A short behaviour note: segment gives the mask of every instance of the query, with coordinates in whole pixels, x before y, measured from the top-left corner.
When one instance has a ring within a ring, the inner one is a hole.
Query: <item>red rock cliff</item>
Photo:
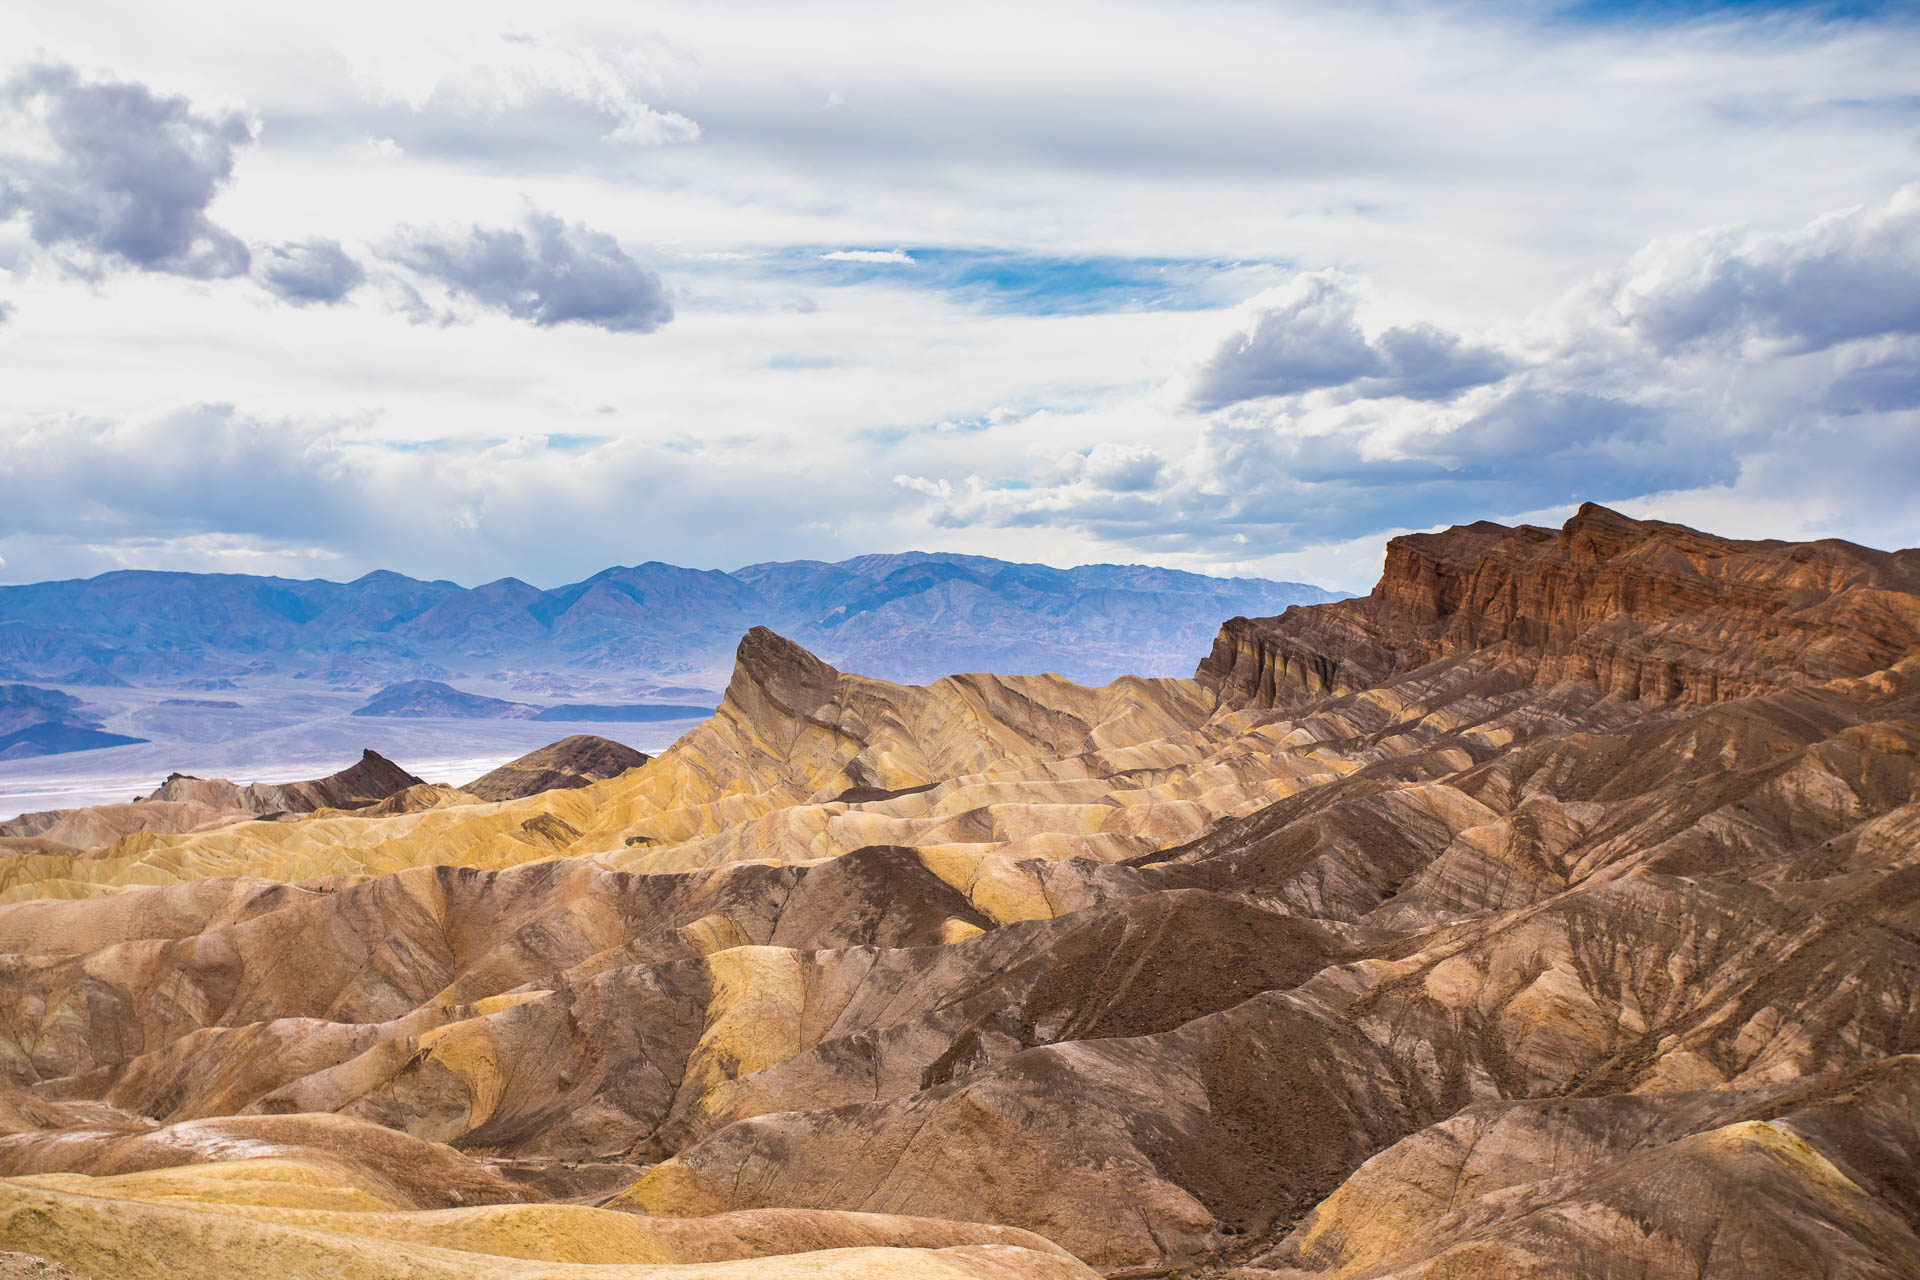
[[[1802,543],[1730,540],[1659,521],[1639,521],[1589,503],[1559,530],[1480,523],[1391,540],[1381,580],[1367,598],[1294,608],[1274,619],[1231,619],[1195,673],[1227,706],[1284,706],[1357,689],[1438,660],[1481,651],[1542,683],[1586,682],[1625,699],[1695,705],[1883,668],[1920,642],[1920,551],[1881,552],[1836,540]]]

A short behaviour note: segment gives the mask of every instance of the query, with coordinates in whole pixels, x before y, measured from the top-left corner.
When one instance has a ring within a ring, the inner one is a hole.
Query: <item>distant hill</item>
[[[382,689],[366,704],[350,714],[363,717],[431,717],[473,719],[530,719],[538,717],[540,709],[530,705],[459,690],[438,681],[415,680],[397,683]]]
[[[465,792],[486,801],[502,801],[520,798],[555,789],[575,789],[615,776],[646,763],[650,756],[605,738],[589,735],[577,735],[560,740],[499,767],[460,788]]]
[[[0,761],[12,760],[135,744],[147,740],[103,731],[98,720],[82,713],[83,702],[67,693],[20,684],[4,684],[0,686]]]
[[[1307,584],[1241,578],[1225,579],[1141,566],[1093,565],[1070,569],[951,554],[870,555],[838,563],[808,561],[758,564],[729,573],[650,563],[612,569],[549,591],[509,578],[472,588],[378,571],[348,583],[232,575],[123,571],[88,579],[0,587],[0,668],[19,678],[66,684],[167,683],[214,689],[250,675],[294,675],[351,686],[511,672],[570,671],[601,678],[670,677],[682,685],[723,679],[738,638],[754,625],[768,625],[843,667],[914,682],[957,671],[1057,672],[1099,683],[1120,674],[1188,674],[1227,617],[1274,615],[1290,605],[1338,598]]]
[[[148,739],[110,733],[94,728],[43,722],[0,736],[0,760],[12,760],[137,744]]]
[[[20,684],[0,684],[0,735],[8,735],[30,726],[49,723],[97,726],[98,722],[81,715],[82,700],[62,692]]]

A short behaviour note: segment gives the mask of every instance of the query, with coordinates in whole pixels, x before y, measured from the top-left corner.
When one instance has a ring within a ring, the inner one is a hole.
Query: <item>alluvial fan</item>
[[[1230,1275],[1240,1277],[1916,1277],[1920,1257],[1920,552],[1726,539],[1587,506],[1560,530],[1480,524],[1395,540],[1371,596],[1226,623],[1193,679],[1125,679],[1094,689],[1051,676],[962,675],[908,687],[843,673],[764,628],[747,634],[718,713],[657,757],[634,762],[578,740],[454,792],[377,763],[380,786],[260,798],[167,784],[225,816],[193,827],[64,818],[0,844],[0,1244],[86,1276],[593,1277]]]

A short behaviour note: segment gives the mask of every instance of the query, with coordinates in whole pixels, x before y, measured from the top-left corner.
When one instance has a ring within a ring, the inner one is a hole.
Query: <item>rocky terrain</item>
[[[1915,1277],[1920,1260],[1920,551],[1730,540],[1586,506],[1561,530],[1476,525],[1396,540],[1371,596],[1227,622],[1194,676],[1079,685],[1058,676],[959,675],[907,686],[847,673],[764,627],[747,631],[717,714],[636,768],[567,743],[460,791],[404,788],[366,807],[14,849],[0,860],[0,1245],[87,1276],[255,1275],[564,1277],[899,1276],[1565,1277]]]
[[[614,741],[591,735],[575,735],[516,759],[464,785],[461,790],[486,802],[518,799],[557,789],[574,789],[617,776],[646,764],[650,757]]]

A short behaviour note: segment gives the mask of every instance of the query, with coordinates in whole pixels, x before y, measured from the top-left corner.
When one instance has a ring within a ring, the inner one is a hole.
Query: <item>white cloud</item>
[[[0,447],[80,422],[147,439],[156,406],[234,403],[233,421],[281,424],[324,480],[312,496],[340,525],[273,531],[264,512],[209,498],[200,525],[135,532],[95,518],[156,504],[119,480],[96,497],[50,452],[24,459],[82,506],[7,545],[9,577],[66,567],[238,554],[236,546],[338,555],[342,573],[414,554],[421,572],[509,572],[550,581],[597,558],[710,562],[923,546],[1050,559],[1136,559],[1310,577],[1306,548],[1351,567],[1367,539],[1436,520],[1552,508],[1563,494],[1777,513],[1871,540],[1920,540],[1891,478],[1912,478],[1899,439],[1914,427],[1912,196],[1913,83],[1920,31],[1904,21],[1733,14],[1660,28],[1544,19],[1528,8],[1114,3],[1092,24],[1075,6],[989,2],[936,11],[727,6],[341,4],[292,10],[210,0],[190,27],[162,9],[107,0],[10,14],[9,45],[90,70],[75,83],[135,90],[198,138],[244,122],[250,139],[188,148],[159,248],[81,282],[35,266],[54,255],[109,261],[104,234],[36,244],[26,215],[0,222],[8,388]],[[334,497],[341,474],[402,508],[429,493],[468,534]],[[1214,282],[1155,311],[1130,284],[1161,271]],[[14,180],[42,183],[62,153],[37,123]],[[528,208],[556,220],[575,250],[547,272]],[[526,249],[506,275],[485,268],[486,235],[508,233]],[[623,502],[571,477],[584,466],[623,478]],[[642,340],[607,329],[659,317],[669,290],[674,318]],[[487,451],[526,435],[549,443],[514,460]],[[399,239],[427,275],[374,255]],[[148,191],[125,174],[89,192]]]
[[[1613,313],[1642,340],[1664,352],[1703,342],[1769,342],[1782,351],[1817,351],[1858,339],[1890,334],[1920,335],[1920,182],[1903,187],[1889,201],[1823,215],[1806,227],[1784,233],[1756,234],[1732,226],[1659,240],[1636,255],[1623,271],[1598,281],[1590,304]]]
[[[1250,320],[1216,348],[1195,383],[1220,388],[1241,359],[1256,372],[1233,394],[1189,394],[1188,402],[1225,407],[1194,422],[1184,453],[1099,444],[1081,467],[1034,485],[982,474],[972,457],[964,485],[922,472],[936,520],[955,527],[1076,528],[1096,537],[1173,556],[1233,562],[1241,544],[1281,551],[1383,535],[1390,530],[1569,508],[1589,499],[1658,512],[1724,514],[1744,497],[1776,522],[1773,534],[1841,535],[1879,544],[1920,541],[1912,491],[1920,481],[1920,344],[1909,294],[1858,282],[1909,279],[1915,262],[1911,188],[1878,205],[1818,219],[1801,231],[1760,238],[1725,230],[1663,242],[1514,327],[1555,330],[1556,349],[1457,392],[1446,404],[1418,401],[1381,372],[1389,345],[1359,327],[1349,281],[1310,274],[1249,304]],[[1112,405],[1082,414],[1081,434],[1101,432]],[[1181,416],[1169,410],[1162,434],[1173,436]],[[1750,282],[1729,290],[1697,285],[1718,280]]]
[[[839,250],[820,254],[822,260],[895,264],[912,264],[915,260],[903,250]]]
[[[1241,309],[1241,323],[1186,376],[1187,398],[1196,408],[1215,409],[1246,400],[1326,389],[1349,389],[1362,396],[1400,396],[1423,400],[1448,400],[1469,388],[1497,381],[1514,368],[1508,357],[1485,345],[1473,345],[1428,323],[1386,328],[1371,336],[1363,332],[1350,282],[1337,272],[1308,272],[1253,297]]]

